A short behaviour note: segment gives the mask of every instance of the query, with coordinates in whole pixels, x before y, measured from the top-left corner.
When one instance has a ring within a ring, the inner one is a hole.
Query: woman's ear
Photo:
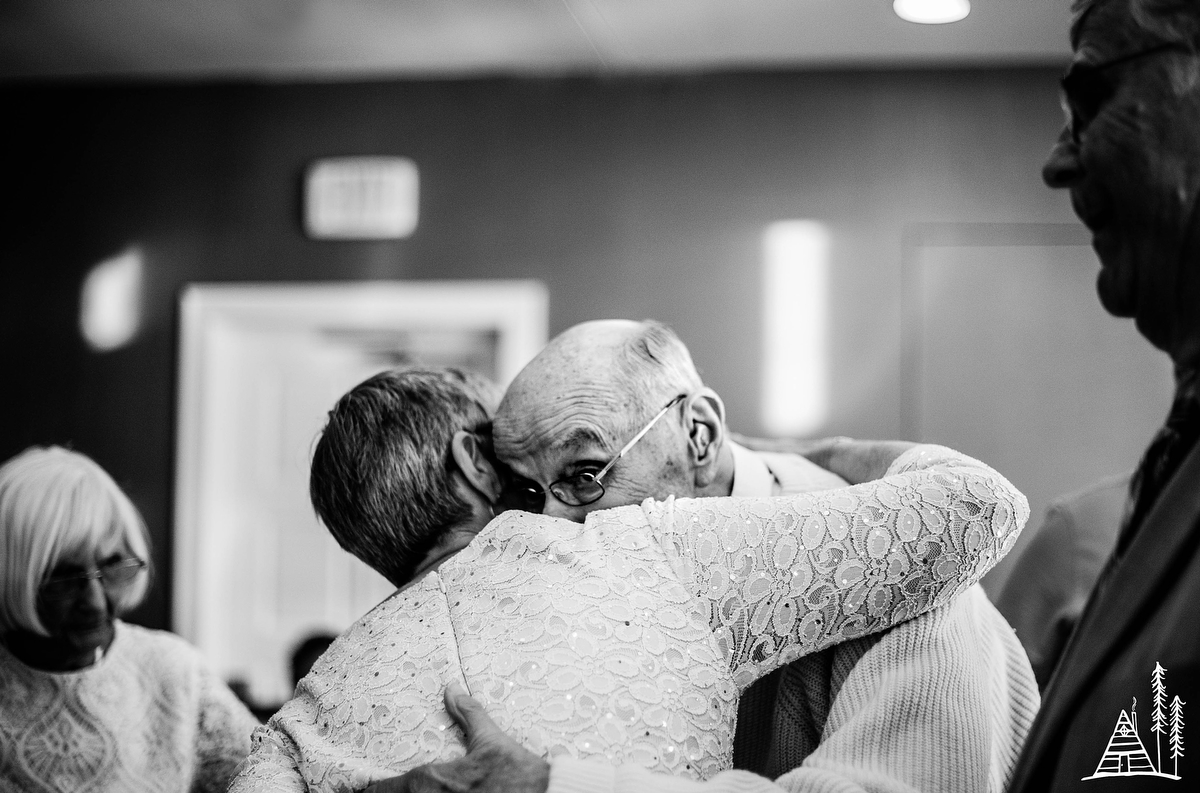
[[[457,467],[469,484],[494,505],[499,499],[502,488],[499,475],[485,452],[483,444],[477,434],[462,430],[458,430],[453,437],[451,444],[451,453]]]
[[[685,426],[688,432],[688,447],[690,462],[693,468],[697,485],[703,487],[711,483],[717,475],[719,454],[726,441],[725,410],[722,400],[712,389],[704,388],[687,402]]]

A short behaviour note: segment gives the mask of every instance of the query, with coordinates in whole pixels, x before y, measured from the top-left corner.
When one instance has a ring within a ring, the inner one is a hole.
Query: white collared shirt
[[[783,491],[781,484],[760,456],[756,453],[735,443],[730,443],[735,463],[735,469],[731,497],[768,497],[781,495]]]

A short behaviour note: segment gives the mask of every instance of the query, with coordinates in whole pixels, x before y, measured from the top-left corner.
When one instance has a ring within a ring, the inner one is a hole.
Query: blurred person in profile
[[[118,617],[140,604],[148,589],[148,549],[144,523],[131,501],[101,467],[83,454],[57,447],[28,449],[0,466],[0,787],[6,791],[223,791],[249,748],[249,738],[257,722],[192,647],[175,635],[127,624]]]
[[[335,641],[337,636],[326,633],[317,633],[308,636],[297,644],[290,657],[291,678],[293,687],[310,672],[313,666]]]
[[[1015,630],[1028,656],[1040,690],[1044,690],[1081,615],[1090,594],[1116,543],[1132,474],[1126,473],[1109,477],[1056,499],[1048,506],[1042,522],[1016,560],[996,599],[996,607]]]
[[[455,684],[464,684],[513,734],[490,733],[514,763],[487,774],[496,790],[545,788],[550,770],[544,758],[580,757],[584,773],[615,772],[614,763],[659,770],[658,783],[728,775],[735,788],[746,774],[730,771],[739,697],[752,682],[792,659],[844,642],[852,644],[960,598],[972,623],[987,622],[987,609],[964,593],[1010,546],[1028,513],[1024,499],[996,471],[944,447],[868,441],[837,443],[829,465],[854,486],[771,497],[770,473],[762,466],[763,494],[738,498],[648,498],[572,519],[514,509],[492,518],[503,480],[491,451],[491,419],[499,394],[478,379],[449,369],[385,371],[354,388],[336,404],[314,452],[310,488],[315,510],[341,545],[382,573],[400,589],[341,635],[256,738],[253,752],[230,789],[235,792],[356,790],[368,783],[409,785],[390,777],[416,765],[461,756],[465,747],[446,710],[465,725],[484,710]],[[552,485],[554,496],[582,505],[602,503],[608,488],[624,490],[682,430],[690,395],[654,355],[629,372],[649,392],[604,419],[615,423],[610,460]],[[717,462],[716,413],[705,413],[695,436],[705,470]],[[457,762],[480,770],[478,745]],[[893,679],[894,687],[920,689],[920,681]],[[534,493],[508,494],[529,509]],[[1006,658],[1003,647],[991,647],[990,658]],[[708,400],[697,385],[690,397]],[[987,685],[970,700],[989,697]],[[807,467],[798,478],[812,485]]]
[[[1184,756],[1184,710],[1200,702],[1200,521],[1200,409],[1200,3],[1193,0],[1075,0],[1070,36],[1075,55],[1061,83],[1066,125],[1042,172],[1048,186],[1069,190],[1074,210],[1091,232],[1100,264],[1097,287],[1102,306],[1114,316],[1133,318],[1139,333],[1173,360],[1177,390],[1164,425],[1151,442],[1132,478],[1125,517],[1112,552],[1045,692],[1043,704],[1017,768],[1013,792],[1078,790],[1195,790],[1200,783],[1200,765]]]

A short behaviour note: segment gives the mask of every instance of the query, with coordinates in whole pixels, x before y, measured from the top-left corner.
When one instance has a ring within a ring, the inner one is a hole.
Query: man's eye
[[[1113,95],[1113,87],[1098,70],[1078,67],[1067,74],[1062,83],[1064,94],[1074,122],[1081,125],[1089,124],[1099,113],[1104,104]]]

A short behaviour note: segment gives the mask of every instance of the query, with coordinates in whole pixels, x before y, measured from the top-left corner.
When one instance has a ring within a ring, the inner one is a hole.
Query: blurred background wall
[[[1055,67],[975,70],[841,71],[683,76],[297,84],[10,84],[0,88],[10,141],[1,179],[9,197],[0,249],[0,365],[6,409],[0,427],[0,458],[34,443],[67,443],[93,456],[126,487],[150,523],[159,575],[154,595],[133,619],[168,628],[177,293],[187,281],[536,278],[549,287],[551,335],[581,320],[615,316],[659,319],[672,325],[690,346],[707,382],[725,398],[733,430],[760,433],[762,232],[773,221],[802,218],[824,221],[832,233],[829,340],[831,413],[821,433],[894,438],[914,431],[905,410],[904,289],[905,236],[925,224],[1075,224],[1067,196],[1042,186],[1039,167],[1061,124]],[[412,238],[393,242],[316,242],[300,230],[302,169],[316,157],[353,154],[410,156],[421,170],[420,222]],[[143,328],[133,344],[111,353],[90,352],[78,334],[79,288],[90,267],[132,245],[140,246],[145,262]],[[1129,468],[1167,404],[1165,395],[1126,428],[1134,441],[1099,463],[1102,474]],[[940,356],[978,356],[969,339],[950,336]],[[1014,300],[998,320],[1019,329],[1025,300]],[[1066,472],[1063,484],[1084,485],[1097,471]],[[1102,314],[1089,291],[1079,309]],[[1133,325],[1102,319],[1131,336]]]

